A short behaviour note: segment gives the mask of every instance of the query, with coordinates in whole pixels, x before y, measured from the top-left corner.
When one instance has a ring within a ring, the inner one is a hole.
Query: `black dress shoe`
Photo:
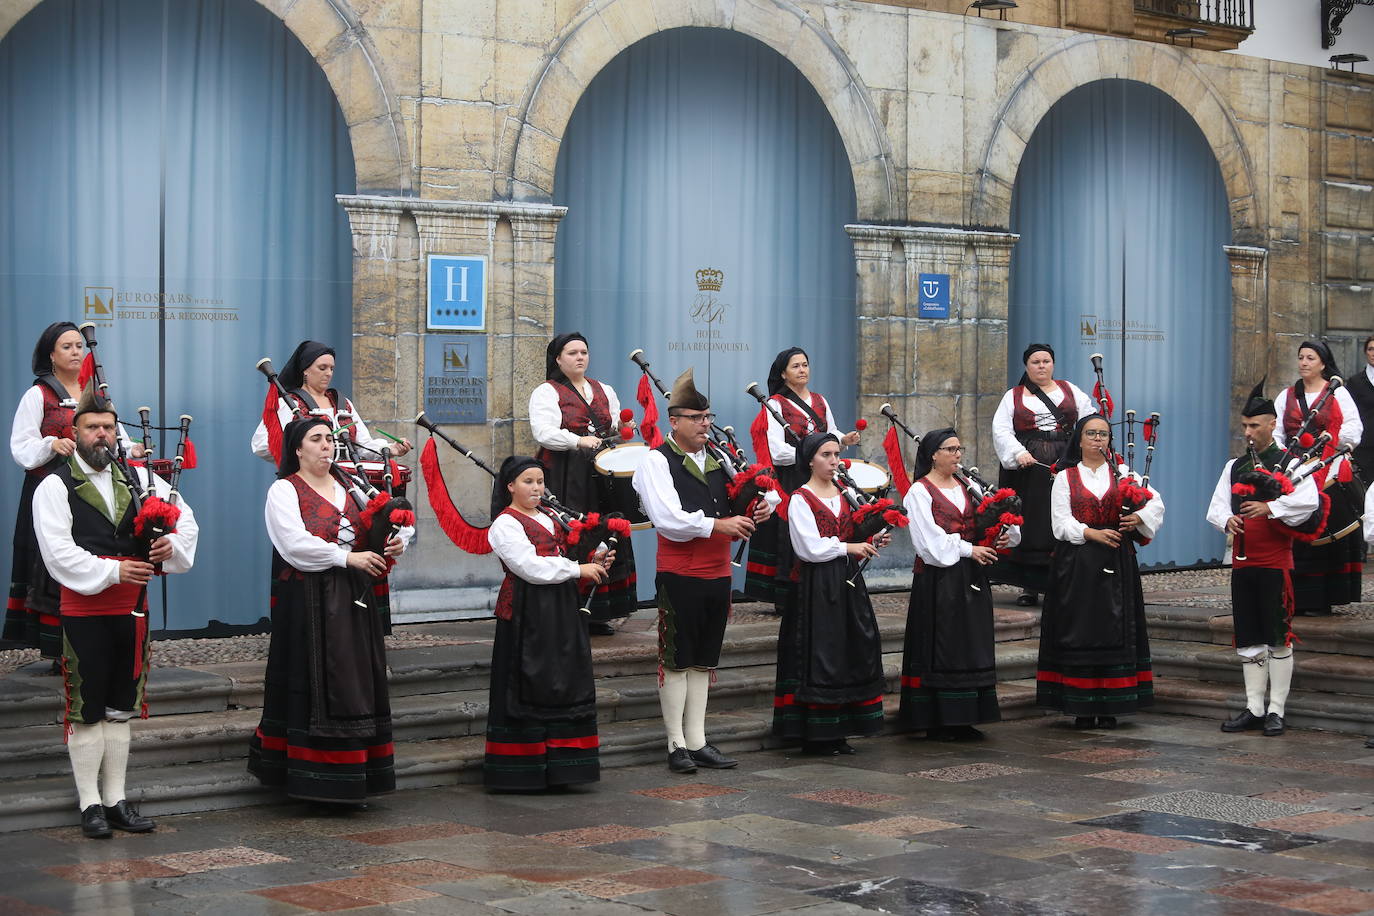
[[[589,634],[593,636],[611,636],[615,635],[616,631],[609,623],[598,621],[593,621],[588,624]]]
[[[1224,722],[1221,726],[1222,732],[1233,733],[1262,728],[1264,723],[1264,718],[1251,713],[1247,708]]]
[[[1374,737],[1367,738],[1364,746],[1367,748],[1374,749]]]
[[[1023,607],[1032,607],[1038,605],[1038,594],[1027,592],[1018,596],[1015,601],[1016,605]]]
[[[106,808],[99,804],[93,804],[82,812],[81,828],[84,836],[88,838],[110,838],[113,833],[105,815]]]
[[[1116,728],[1118,723],[1117,718],[1112,716],[1101,716],[1096,718],[1096,727],[1110,730]]]
[[[946,730],[950,736],[950,740],[959,741],[977,741],[985,739],[985,734],[974,726],[970,725],[960,725],[958,726],[950,726]]]
[[[685,774],[696,773],[697,765],[689,751],[680,747],[676,747],[668,754],[668,765],[671,772]]]
[[[837,756],[840,752],[836,743],[832,741],[821,741],[819,742],[804,742],[802,746],[802,754],[810,756]]]
[[[1283,717],[1276,713],[1270,712],[1263,718],[1263,736],[1278,736],[1283,734],[1285,730],[1285,725]]]
[[[700,749],[687,751],[693,762],[698,766],[713,769],[726,769],[736,767],[739,761],[727,757],[711,744],[707,743]]]
[[[836,753],[839,755],[852,756],[858,753],[857,749],[852,746],[844,739],[840,739],[835,746]]]
[[[1096,721],[1094,717],[1079,716],[1074,718],[1073,727],[1076,729],[1090,729],[1095,727]]]
[[[104,807],[104,815],[110,827],[132,833],[142,833],[152,831],[156,823],[151,819],[142,815],[125,800],[121,800],[113,806]]]

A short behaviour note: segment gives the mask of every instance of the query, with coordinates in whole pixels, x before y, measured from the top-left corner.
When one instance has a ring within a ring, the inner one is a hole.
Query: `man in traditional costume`
[[[1247,707],[1223,723],[1220,729],[1229,733],[1262,728],[1264,736],[1280,736],[1284,730],[1284,715],[1294,664],[1290,623],[1293,612],[1293,543],[1319,508],[1319,494],[1310,476],[1294,486],[1286,478],[1273,476],[1282,452],[1274,438],[1277,416],[1274,402],[1263,396],[1263,379],[1253,390],[1242,411],[1241,428],[1251,447],[1249,455],[1228,461],[1218,480],[1206,515],[1208,523],[1233,536],[1232,604],[1236,652],[1241,656]],[[1270,697],[1265,705],[1266,684]]]
[[[179,514],[170,533],[150,539],[143,517],[136,514],[128,478],[111,458],[118,426],[114,405],[89,386],[75,409],[72,431],[76,451],[45,478],[34,493],[34,528],[42,559],[50,575],[61,587],[60,611],[67,742],[79,799],[84,836],[108,839],[113,828],[140,834],[156,826],[128,803],[125,787],[132,717],[147,714],[144,695],[148,669],[147,589],[159,563],[165,572],[184,572],[192,568],[199,530],[190,507],[179,501]],[[142,468],[133,468],[143,490],[165,501],[170,491],[168,485]]]
[[[668,411],[671,434],[660,447],[652,451],[633,475],[633,485],[657,534],[657,567],[656,584],[659,613],[660,702],[667,732],[669,769],[676,773],[690,773],[701,767],[725,769],[738,765],[705,740],[705,716],[711,671],[718,665],[731,599],[730,545],[733,540],[746,537],[773,512],[771,506],[761,501],[752,517],[730,515],[726,471],[707,448],[712,416],[708,399],[695,388],[693,370],[687,369],[673,384]]]

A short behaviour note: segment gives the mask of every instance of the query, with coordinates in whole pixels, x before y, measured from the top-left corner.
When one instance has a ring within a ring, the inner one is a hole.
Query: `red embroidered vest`
[[[338,509],[327,499],[314,490],[298,473],[287,478],[296,489],[303,523],[309,533],[328,541],[337,542],[342,518],[347,517],[356,538],[360,536],[361,522],[360,513],[353,501],[346,498],[343,510]]]
[[[812,409],[820,419],[818,423],[791,399],[781,394],[772,395],[771,399],[777,406],[787,425],[799,440],[811,432],[829,432],[826,422],[827,406],[822,396],[812,391],[810,398]]]
[[[974,527],[974,507],[972,499],[966,496],[965,505],[962,511],[945,495],[942,489],[931,482],[928,477],[923,477],[920,481],[926,488],[931,497],[931,508],[933,521],[942,529],[949,533],[958,535],[966,541],[971,541]]]
[[[520,523],[537,556],[563,556],[564,536],[562,531],[556,524],[553,534],[544,528],[538,521],[509,506],[500,514],[512,516]],[[513,612],[513,595],[515,574],[502,562],[502,568],[505,573],[505,577],[500,587],[494,612],[499,619],[510,620]]]
[[[839,517],[834,514],[822,499],[803,486],[792,495],[801,494],[811,509],[815,519],[819,536],[823,538],[835,537],[844,542],[849,542],[853,535],[852,513],[847,501],[842,497]]]
[[[40,437],[72,438],[72,431],[74,408],[62,406],[61,400],[52,388],[40,380],[34,383],[41,391],[43,402],[43,412],[39,427]],[[52,470],[52,465],[45,464],[33,469],[28,469],[26,473],[37,476],[44,476]]]
[[[592,390],[590,405],[568,383],[550,382],[558,396],[558,402],[562,418],[560,427],[580,435],[598,434],[593,431],[607,431],[611,429],[611,421],[609,401],[600,383],[593,379],[586,379]]]
[[[1068,476],[1071,512],[1076,520],[1089,527],[1101,529],[1117,529],[1120,522],[1121,498],[1115,476],[1111,477],[1109,488],[1100,499],[1092,494],[1082,482],[1078,467],[1074,466],[1063,471]]]
[[[1025,386],[1019,385],[1014,388],[1012,424],[1016,434],[1038,430],[1035,420],[1036,413],[1024,405],[1024,397],[1028,390]],[[1069,383],[1063,380],[1055,380],[1060,390],[1062,400],[1058,407],[1063,416],[1064,429],[1070,428],[1078,421],[1077,404]]]

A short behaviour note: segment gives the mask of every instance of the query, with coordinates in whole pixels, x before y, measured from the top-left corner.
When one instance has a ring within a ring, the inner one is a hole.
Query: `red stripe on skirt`
[[[1045,671],[1037,671],[1037,681],[1062,684],[1066,686],[1089,689],[1096,688],[1120,688],[1136,686],[1139,682],[1148,680],[1152,681],[1152,672],[1139,672],[1135,675],[1126,677],[1106,678],[1087,678],[1067,676],[1055,672]]]
[[[594,735],[571,738],[550,738],[546,739],[547,746],[553,748],[595,749],[599,747],[599,735]]]
[[[746,573],[756,573],[770,577],[776,575],[776,566],[769,566],[761,563],[753,562],[746,563]]]
[[[903,675],[901,678],[901,687],[920,688],[922,685],[920,676],[909,676]]]
[[[539,756],[546,754],[546,743],[542,741],[526,743],[508,743],[487,741],[485,747],[487,754],[506,756]]]

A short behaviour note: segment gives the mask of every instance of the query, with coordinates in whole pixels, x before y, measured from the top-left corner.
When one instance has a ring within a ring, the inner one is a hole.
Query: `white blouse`
[[[579,565],[570,558],[556,556],[539,556],[519,520],[503,513],[493,520],[488,530],[488,540],[495,555],[516,575],[533,585],[546,585],[555,584],[579,577]],[[554,534],[554,521],[541,511],[533,519],[550,534]]]
[[[27,471],[43,466],[57,455],[52,448],[58,437],[41,435],[40,430],[44,412],[44,397],[42,389],[37,385],[31,385],[20,399],[13,419],[10,445],[13,461]],[[117,428],[117,433],[126,450],[131,448],[132,442],[121,423]],[[67,405],[73,409],[77,406],[75,400],[65,399]]]
[[[1071,507],[1069,480],[1065,471],[1055,475],[1051,493],[1051,528],[1056,539],[1079,545],[1086,543],[1084,532],[1087,526],[1074,517]],[[1152,497],[1138,512],[1140,523],[1136,530],[1145,538],[1153,539],[1162,524],[1165,508],[1161,495],[1154,487],[1148,487]],[[1083,485],[1094,497],[1101,498],[1109,489],[1113,476],[1109,467],[1105,462],[1094,471],[1081,462],[1076,465]],[[1127,473],[1125,466],[1120,464],[1116,473],[1124,478]],[[1140,480],[1131,474],[1132,479],[1138,484]]]
[[[1333,397],[1342,411],[1342,423],[1336,435],[1337,439],[1333,446],[1343,444],[1358,445],[1363,435],[1363,424],[1356,404],[1346,388],[1342,387],[1335,390]],[[1283,388],[1274,401],[1278,419],[1274,434],[1275,440],[1281,448],[1286,448],[1287,438],[1284,428],[1283,420],[1292,396],[1292,386]],[[1318,396],[1309,396],[1308,400],[1309,409]],[[1339,466],[1339,461],[1332,465],[1331,473],[1335,473]],[[1323,430],[1319,428],[1312,433],[1319,436]]]
[[[701,511],[685,512],[682,508],[666,458],[657,449],[651,449],[632,477],[632,485],[640,499],[642,507],[658,534],[673,542],[686,542],[694,539],[710,537],[714,530],[714,520]],[[687,453],[687,459],[693,461],[704,473],[707,461],[705,448],[695,453]]]
[[[804,562],[821,563],[842,557],[847,553],[847,544],[838,537],[820,537],[814,511],[805,498],[793,492],[788,505],[788,527],[792,545],[797,556]],[[821,497],[806,484],[805,488],[815,496],[836,516],[840,514],[843,496]]]
[[[380,460],[380,450],[384,447],[394,449],[396,444],[387,439],[373,436],[351,401],[344,397],[345,409],[354,425],[348,430],[353,443],[361,448],[359,459],[364,460]],[[254,454],[268,461],[273,461],[268,445],[268,437],[265,425],[260,419],[251,439],[251,447]],[[327,398],[311,415],[323,417],[331,424],[331,428],[338,428],[338,412],[330,406]],[[283,400],[278,405],[278,420],[282,429],[294,418],[290,404]]]
[[[794,465],[796,461],[796,447],[787,440],[786,428],[768,411],[767,416],[767,438],[769,450],[774,465]],[[823,415],[829,431],[840,437],[844,435],[838,428],[835,418],[827,401],[821,397],[824,410]],[[815,431],[816,423],[807,412],[802,410],[806,426],[806,434]],[[778,407],[775,401],[771,406]],[[794,403],[793,407],[800,410]]]
[[[957,564],[960,559],[971,557],[973,544],[960,536],[946,531],[934,521],[932,506],[932,496],[924,485],[917,482],[913,483],[902,501],[909,518],[908,530],[917,554],[923,562],[939,567],[949,567]],[[966,508],[968,501],[967,491],[961,484],[948,489],[940,488],[943,495],[961,512]]]
[[[595,430],[576,431],[563,429],[561,425],[563,420],[558,401],[558,390],[554,383],[546,381],[532,391],[528,404],[528,411],[533,438],[542,446],[554,451],[569,451],[577,447],[577,438],[586,435],[598,435]],[[611,427],[607,434],[613,436],[620,427],[621,404],[614,389],[605,383],[600,383],[608,402]],[[581,392],[585,399],[590,403],[594,391],[588,382],[586,391]]]
[[[1028,452],[1016,437],[1013,424],[1015,387],[1007,391],[999,403],[993,418],[993,437],[994,449],[1003,467],[1010,470],[1017,468],[1019,456]],[[1056,430],[1057,422],[1053,415],[1033,392],[1035,386],[1027,386],[1022,397],[1022,405],[1033,413],[1037,429],[1048,431]],[[1098,407],[1087,394],[1072,383],[1068,383],[1079,419],[1098,412]],[[1057,404],[1062,405],[1065,401],[1056,385],[1056,390],[1046,395]]]
[[[286,563],[300,572],[319,572],[335,567],[346,567],[348,554],[354,549],[356,534],[346,516],[341,518],[337,541],[328,541],[307,531],[300,510],[299,495],[290,480],[279,479],[269,488],[265,509],[265,521],[270,541]],[[332,481],[333,493],[329,501],[336,509],[343,509],[349,496],[337,481]],[[404,546],[408,546],[416,532],[412,526],[404,526],[397,533]]]

